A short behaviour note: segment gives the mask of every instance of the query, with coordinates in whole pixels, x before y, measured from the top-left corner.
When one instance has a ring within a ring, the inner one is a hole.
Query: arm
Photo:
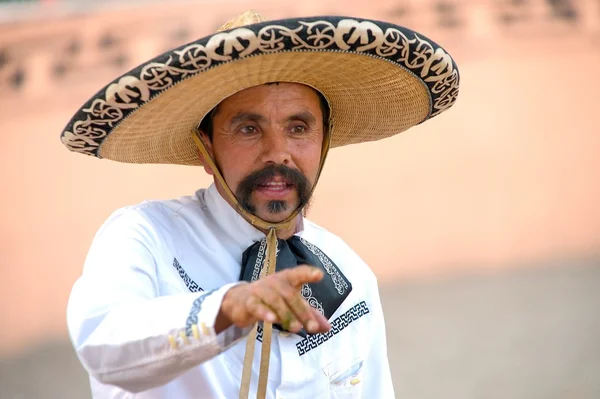
[[[134,210],[116,212],[97,233],[86,259],[83,273],[73,287],[67,311],[68,328],[76,352],[82,364],[89,374],[103,383],[115,385],[128,391],[138,392],[162,385],[193,367],[214,357],[250,331],[226,323],[219,334],[215,333],[214,325],[223,297],[233,285],[227,285],[211,293],[189,293],[159,297],[158,278],[153,250],[160,247],[157,236],[145,218]]]
[[[153,228],[141,214],[132,210],[116,212],[98,232],[89,251],[82,276],[74,285],[69,301],[67,316],[69,333],[79,359],[90,375],[103,383],[117,386],[129,392],[139,392],[163,385],[192,368],[216,356],[247,334],[258,320],[277,322],[288,321],[293,332],[305,327],[310,332],[325,332],[330,328],[329,323],[300,296],[300,288],[304,283],[320,281],[323,272],[307,266],[301,266],[274,274],[255,282],[230,284],[208,293],[188,293],[160,297],[154,251],[159,251],[162,245]]]

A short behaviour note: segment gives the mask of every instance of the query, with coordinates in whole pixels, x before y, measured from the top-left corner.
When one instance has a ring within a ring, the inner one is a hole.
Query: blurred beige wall
[[[200,168],[125,165],[66,152],[59,139],[60,132],[78,106],[112,78],[164,50],[206,34],[242,9],[255,8],[272,18],[294,15],[343,14],[393,20],[423,32],[455,55],[463,77],[457,106],[424,125],[384,142],[332,150],[309,216],[348,241],[383,280],[462,271],[471,268],[494,269],[537,260],[583,256],[600,252],[600,128],[597,122],[600,60],[599,2],[581,1],[586,17],[575,25],[549,18],[549,10],[541,1],[526,9],[490,7],[486,1],[466,1],[456,14],[463,27],[452,30],[440,28],[430,1],[414,1],[404,14],[395,1],[312,1],[297,2],[235,1],[216,3],[183,2],[101,10],[94,14],[59,17],[56,7],[37,14],[58,15],[46,20],[28,12],[26,22],[0,25],[0,49],[6,58],[0,69],[0,167],[2,223],[0,227],[0,353],[11,353],[45,338],[65,335],[65,308],[71,286],[78,276],[93,234],[115,208],[143,200],[187,195],[211,183]],[[501,12],[528,18],[507,27],[495,21]],[[16,90],[10,83],[20,67],[25,72],[22,89]],[[67,67],[62,77],[52,77],[52,70]],[[121,66],[109,62],[126,55]],[[80,50],[68,52],[75,42]]]

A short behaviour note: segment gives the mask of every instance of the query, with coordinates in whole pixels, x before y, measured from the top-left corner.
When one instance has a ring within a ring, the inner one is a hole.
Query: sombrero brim
[[[206,114],[222,100],[241,90],[268,82],[293,82],[305,84],[319,90],[330,103],[332,123],[331,147],[378,140],[400,133],[441,113],[454,104],[459,90],[459,72],[452,57],[436,43],[409,29],[381,21],[342,17],[312,17],[263,22],[216,33],[168,52],[147,62],[116,79],[96,94],[75,114],[61,135],[62,142],[70,150],[107,159],[131,163],[164,163],[190,165],[201,164],[191,133]]]

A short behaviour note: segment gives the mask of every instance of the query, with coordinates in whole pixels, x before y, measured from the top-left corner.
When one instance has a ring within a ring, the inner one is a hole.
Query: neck
[[[296,233],[302,230],[302,216],[300,212],[295,219],[291,223],[290,228],[286,229],[281,229],[277,230],[277,236],[279,239],[286,240],[293,236]],[[267,235],[268,231],[259,230],[263,231]]]

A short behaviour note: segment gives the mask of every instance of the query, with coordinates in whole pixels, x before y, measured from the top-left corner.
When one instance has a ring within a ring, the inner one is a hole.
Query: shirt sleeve
[[[233,286],[240,283],[229,284],[210,292],[188,293],[159,297],[156,257],[152,254],[161,245],[154,229],[143,215],[135,209],[124,209],[114,213],[104,224],[95,236],[85,262],[83,273],[73,286],[67,309],[67,321],[69,333],[76,352],[82,364],[90,375],[103,383],[117,386],[127,391],[138,392],[162,385],[179,376],[191,368],[211,359],[248,334],[249,329],[242,329],[232,326],[219,334],[215,334],[214,325],[224,295]]]
[[[373,324],[371,342],[371,347],[366,359],[365,370],[365,374],[363,378],[363,392],[369,397],[385,399],[393,399],[395,396],[387,352],[387,347],[386,330],[383,312],[380,299],[377,281],[373,278],[374,282],[371,288],[371,299],[370,304],[373,308]]]

